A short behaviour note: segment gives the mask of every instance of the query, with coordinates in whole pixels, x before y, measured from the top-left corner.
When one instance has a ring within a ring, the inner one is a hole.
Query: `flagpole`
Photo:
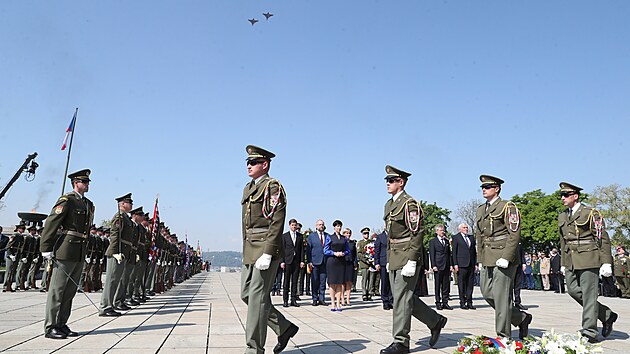
[[[71,152],[73,139],[75,130],[76,128],[76,122],[78,110],[78,107],[77,107],[74,114],[73,121],[73,125],[71,133],[70,142],[67,155],[67,159],[63,178],[62,189],[62,196],[65,192],[66,176],[67,176],[70,159]]]

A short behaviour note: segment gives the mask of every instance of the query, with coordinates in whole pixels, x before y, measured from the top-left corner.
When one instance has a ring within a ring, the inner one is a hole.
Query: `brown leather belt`
[[[389,242],[390,241],[393,244],[401,243],[405,242],[410,241],[411,237],[407,237],[403,238],[397,239],[390,238]]]
[[[64,231],[64,234],[76,237],[78,237],[86,239],[89,237],[87,235],[76,231],[68,230],[69,231]]]

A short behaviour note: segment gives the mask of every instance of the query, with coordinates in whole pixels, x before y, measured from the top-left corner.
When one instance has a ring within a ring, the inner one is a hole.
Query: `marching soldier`
[[[558,221],[560,230],[561,260],[561,271],[565,276],[569,295],[583,307],[582,316],[582,328],[581,333],[592,343],[598,342],[597,318],[603,323],[602,336],[607,337],[612,333],[613,324],[619,316],[607,307],[597,301],[599,276],[608,277],[612,275],[612,259],[609,236],[606,231],[603,217],[597,209],[581,204],[579,199],[582,188],[563,181],[560,185],[561,200],[568,209],[559,214]]]
[[[253,179],[244,187],[242,202],[243,264],[241,283],[241,298],[247,305],[246,340],[246,353],[251,354],[264,353],[268,325],[278,336],[278,344],[272,349],[275,354],[282,352],[290,340],[300,329],[288,320],[271,303],[270,291],[283,253],[282,236],[286,213],[286,195],[280,182],[268,176],[271,160],[276,154],[252,145],[246,146],[248,176]]]
[[[117,290],[120,284],[123,273],[125,269],[125,265],[131,253],[131,247],[133,243],[134,229],[134,225],[128,213],[130,212],[134,202],[131,198],[131,192],[117,199],[119,211],[114,216],[111,224],[109,245],[106,251],[106,280],[101,298],[99,316],[104,317],[113,317],[122,315],[114,309],[114,303]]]
[[[21,252],[24,242],[24,233],[26,225],[22,223],[17,225],[12,236],[9,236],[9,240],[6,246],[6,265],[5,278],[3,292],[15,292],[12,286],[13,279],[16,274],[18,264],[21,260]]]
[[[404,189],[411,174],[391,166],[385,166],[387,191],[393,197],[386,202],[384,209],[384,218],[386,231],[389,236],[388,245],[388,260],[387,267],[395,305],[393,309],[393,324],[392,333],[394,342],[379,352],[383,354],[392,354],[409,353],[410,332],[412,315],[427,326],[431,332],[429,343],[430,347],[434,347],[438,340],[442,329],[447,324],[447,318],[440,315],[434,310],[429,307],[418,297],[413,295],[421,268],[417,266],[424,256],[421,251],[424,237],[423,212],[418,202],[406,193]]]
[[[528,329],[532,319],[532,315],[522,311],[512,305],[511,296],[517,267],[521,267],[521,261],[517,256],[517,249],[520,242],[520,213],[515,204],[510,201],[502,200],[499,196],[504,181],[496,177],[481,174],[480,179],[483,196],[487,202],[479,206],[476,213],[476,228],[478,255],[478,259],[483,267],[480,272],[480,284],[482,295],[491,307],[495,309],[495,327],[497,336],[511,338],[511,325],[519,326],[519,338],[523,339],[528,336]]]
[[[91,171],[86,169],[68,175],[72,183],[73,191],[65,194],[59,198],[48,217],[42,234],[40,248],[43,257],[51,259],[53,269],[47,296],[45,326],[45,337],[53,339],[64,339],[68,337],[75,337],[79,334],[71,330],[67,325],[72,306],[72,301],[76,293],[84,259],[86,253],[88,232],[94,216],[94,204],[83,195],[89,191],[90,175]],[[60,227],[63,229],[60,235],[57,231]]]

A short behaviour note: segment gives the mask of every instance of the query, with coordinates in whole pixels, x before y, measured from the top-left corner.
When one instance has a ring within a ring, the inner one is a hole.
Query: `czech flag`
[[[65,135],[61,149],[61,150],[65,150],[67,145],[67,141],[70,133],[73,132],[76,119],[76,111],[67,129],[66,130],[66,135]]]

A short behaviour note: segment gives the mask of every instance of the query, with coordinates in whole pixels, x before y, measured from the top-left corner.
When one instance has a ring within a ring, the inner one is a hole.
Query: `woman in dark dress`
[[[342,300],[343,305],[348,306],[350,305],[350,297],[351,291],[353,284],[353,279],[354,271],[357,266],[357,256],[356,243],[351,239],[352,231],[348,228],[343,229],[343,236],[347,239],[350,252],[349,254],[345,256],[346,266]]]
[[[330,288],[331,300],[333,304],[331,311],[341,311],[341,299],[343,295],[343,287],[346,277],[346,263],[345,256],[350,253],[349,246],[347,239],[341,234],[342,222],[338,220],[333,221],[334,233],[326,237],[324,248],[324,255],[328,256],[326,263],[326,268],[328,279],[328,283]]]

